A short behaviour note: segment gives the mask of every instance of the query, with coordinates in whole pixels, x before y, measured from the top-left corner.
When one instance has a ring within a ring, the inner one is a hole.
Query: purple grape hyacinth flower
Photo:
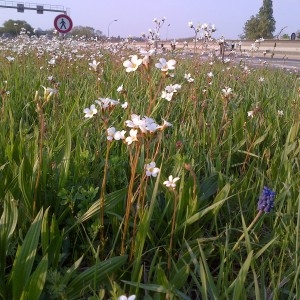
[[[259,198],[257,208],[260,211],[264,211],[265,213],[269,213],[274,207],[274,201],[276,193],[269,188],[265,186],[264,185],[263,190]]]

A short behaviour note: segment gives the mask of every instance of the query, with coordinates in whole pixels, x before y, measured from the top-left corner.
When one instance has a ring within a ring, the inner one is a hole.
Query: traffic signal
[[[17,7],[17,11],[23,13],[24,11],[24,4],[19,4],[18,2]]]
[[[41,5],[37,5],[37,14],[43,14],[43,6]]]

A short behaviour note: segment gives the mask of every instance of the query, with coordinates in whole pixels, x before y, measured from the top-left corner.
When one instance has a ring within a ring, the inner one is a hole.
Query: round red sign
[[[72,30],[73,23],[70,17],[64,14],[61,14],[57,16],[56,17],[54,21],[54,26],[57,31],[61,33],[66,33]]]

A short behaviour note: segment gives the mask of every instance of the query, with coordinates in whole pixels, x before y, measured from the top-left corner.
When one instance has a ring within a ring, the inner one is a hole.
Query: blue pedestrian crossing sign
[[[70,31],[71,31],[72,27],[73,27],[73,23],[70,17],[64,14],[57,15],[54,21],[54,26],[57,31],[61,33],[66,33]]]

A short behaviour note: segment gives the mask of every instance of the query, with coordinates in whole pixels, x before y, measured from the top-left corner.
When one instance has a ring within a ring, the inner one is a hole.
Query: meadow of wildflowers
[[[215,27],[187,24],[195,33],[191,51],[187,49],[187,41],[167,49],[154,46],[164,20],[153,19],[158,28],[149,32],[151,38],[142,46],[129,39],[116,44],[103,41],[55,37],[51,40],[22,34],[17,39],[0,39],[0,216],[0,299],[7,299],[297,299],[300,279],[299,235],[300,221],[300,142],[299,138],[300,106],[300,89],[299,74],[286,69],[272,69],[263,61],[255,70],[251,65],[251,56],[239,57],[233,51],[225,58],[218,55],[219,45],[212,37]],[[205,33],[202,39],[197,36],[202,29]]]

